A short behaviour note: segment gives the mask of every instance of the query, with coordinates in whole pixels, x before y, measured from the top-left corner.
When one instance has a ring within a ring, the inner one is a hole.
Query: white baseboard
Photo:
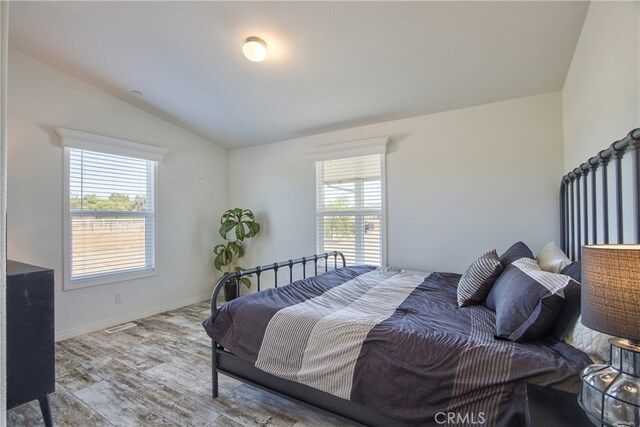
[[[200,296],[196,296],[175,301],[136,312],[126,314],[105,320],[88,324],[73,328],[61,331],[56,331],[55,338],[56,342],[71,338],[80,335],[104,329],[124,323],[150,316],[207,300],[210,300],[212,294],[208,293]]]

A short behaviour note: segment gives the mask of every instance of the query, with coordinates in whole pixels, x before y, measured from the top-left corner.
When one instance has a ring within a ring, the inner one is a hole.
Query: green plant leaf
[[[237,242],[232,241],[227,244],[228,251],[234,256],[239,255],[241,251],[241,246],[237,244]]]
[[[221,271],[223,266],[227,264],[226,263],[225,251],[221,251],[223,252],[218,253],[214,260],[214,265],[216,269],[216,270]]]
[[[227,239],[227,236],[230,231],[236,226],[236,224],[233,220],[229,220],[223,223],[222,223],[219,229],[219,234],[225,239]]]
[[[235,226],[235,232],[237,240],[241,240],[240,241],[244,240],[245,236],[245,230],[242,221]]]
[[[222,267],[227,264],[226,261],[226,257],[227,259],[226,253],[227,249],[225,245],[217,245],[214,249],[213,251],[216,256],[215,255],[214,262],[214,266],[218,271],[222,271]]]
[[[251,280],[246,277],[242,277],[240,280],[242,284],[243,284],[248,288],[252,287],[251,286]]]
[[[246,234],[246,238],[254,237],[258,232],[259,232],[260,228],[258,224],[254,222],[246,222],[247,227],[249,230]]]
[[[228,210],[224,212],[221,218],[221,224],[226,222],[230,220],[233,214],[232,210]]]

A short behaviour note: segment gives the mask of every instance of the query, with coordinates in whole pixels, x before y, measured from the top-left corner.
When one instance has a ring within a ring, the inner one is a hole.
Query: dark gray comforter
[[[528,382],[576,392],[579,387],[578,372],[591,362],[586,355],[567,344],[555,341],[539,341],[524,344],[495,339],[495,313],[483,306],[457,308],[456,288],[460,275],[434,273],[428,276],[393,269],[360,266],[340,269],[290,285],[246,296],[226,304],[203,323],[207,333],[227,350],[266,372],[311,386],[342,398],[360,403],[379,413],[409,425],[439,425],[450,412],[460,424],[507,425],[524,425],[523,383]]]

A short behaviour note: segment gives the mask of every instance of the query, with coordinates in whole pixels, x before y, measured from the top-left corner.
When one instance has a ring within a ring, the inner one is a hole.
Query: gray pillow
[[[578,260],[570,264],[563,268],[561,272],[561,274],[567,275],[573,278],[576,282],[581,283],[581,261]]]
[[[469,266],[460,280],[457,290],[457,295],[458,305],[461,307],[480,304],[485,300],[495,281],[502,272],[503,268],[499,260],[496,250],[494,249],[484,254],[475,261]]]
[[[558,315],[549,332],[552,338],[558,340],[563,340],[568,337],[575,326],[581,312],[581,286],[577,281],[573,280],[564,288],[564,303]]]
[[[505,268],[512,263],[517,260],[524,257],[527,258],[534,259],[533,253],[525,243],[520,241],[514,244],[503,253],[500,257],[500,261]]]
[[[542,271],[534,259],[520,258],[509,265],[498,279],[491,290],[486,302],[488,307],[496,310],[496,337],[518,342],[534,340],[544,335],[550,328],[556,319],[564,303],[564,290],[570,284],[575,282],[568,276]]]
[[[559,314],[550,331],[551,338],[559,340],[563,340],[569,336],[575,325],[580,315],[581,309],[581,261],[576,261],[563,268],[561,273],[572,278],[574,282],[569,284],[564,291],[565,301]]]

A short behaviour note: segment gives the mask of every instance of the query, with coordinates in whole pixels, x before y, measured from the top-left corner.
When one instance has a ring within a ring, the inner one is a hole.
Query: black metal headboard
[[[582,244],[640,243],[640,128],[636,128],[622,139],[613,143],[607,148],[573,170],[562,178],[560,195],[561,215],[561,247],[572,260],[580,259]],[[613,163],[613,177],[609,176],[610,163]],[[623,162],[624,156],[631,157],[630,161]]]

